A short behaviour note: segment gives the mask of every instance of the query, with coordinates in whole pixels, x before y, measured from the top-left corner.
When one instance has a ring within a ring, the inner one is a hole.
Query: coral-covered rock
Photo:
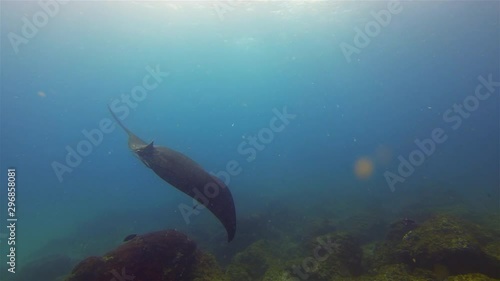
[[[297,281],[298,279],[291,274],[289,270],[284,269],[282,266],[277,265],[273,265],[268,268],[268,269],[262,279],[262,281]]]
[[[481,274],[467,274],[465,275],[461,275],[448,277],[447,280],[448,281],[494,281],[499,279],[493,279]]]
[[[348,234],[342,233],[333,233],[321,236],[312,241],[310,251],[311,257],[305,258],[302,264],[303,272],[310,274],[311,278],[315,280],[323,280],[327,281],[336,280],[346,280],[352,277],[360,275],[362,271],[361,261],[362,257],[362,251],[357,240]]]
[[[91,257],[84,260],[75,267],[66,281],[108,281],[112,280],[149,281],[153,280],[158,281],[209,280],[225,280],[212,275],[222,274],[214,260],[197,250],[196,244],[185,235],[173,230],[165,230],[137,236],[101,257]],[[208,274],[201,279],[198,277],[202,274]]]
[[[399,244],[404,236],[409,232],[415,229],[418,225],[414,222],[411,220],[406,219],[402,219],[394,222],[389,226],[388,232],[385,238],[386,238],[386,242],[392,245],[394,245]]]
[[[263,240],[259,240],[248,247],[243,251],[239,253],[233,258],[233,262],[228,266],[227,272],[231,280],[247,281],[256,280],[260,280],[273,262],[274,259],[269,242]]]
[[[395,251],[400,244],[405,235],[418,227],[417,223],[408,219],[400,219],[390,224],[384,241],[378,241],[363,245],[363,259],[364,267],[368,269],[368,271],[379,268],[384,265],[400,263],[400,259],[395,253]]]
[[[198,251],[196,257],[196,261],[194,270],[192,276],[192,281],[229,281],[229,278],[225,275],[223,271],[219,266],[214,256],[210,254],[205,254]]]
[[[484,250],[483,242],[477,238],[490,236],[485,234],[481,234],[481,229],[473,224],[449,216],[439,215],[430,219],[415,229],[405,234],[396,252],[397,257],[401,260],[415,267],[431,269],[437,264],[444,266],[449,271],[451,275],[473,273],[482,273],[495,278],[500,278],[500,259]]]
[[[433,278],[430,272],[421,271],[411,272],[406,264],[393,264],[383,266],[377,270],[377,274],[373,275],[369,275],[363,276],[354,280],[359,281],[431,281],[438,280]]]

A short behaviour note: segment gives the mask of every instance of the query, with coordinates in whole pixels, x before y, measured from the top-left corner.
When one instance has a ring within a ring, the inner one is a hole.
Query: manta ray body
[[[123,128],[128,135],[128,145],[130,149],[145,165],[151,169],[161,178],[171,185],[197,201],[204,206],[214,214],[226,229],[229,243],[234,238],[236,227],[236,218],[234,202],[232,195],[228,187],[221,180],[205,171],[200,165],[185,155],[179,152],[166,147],[156,146],[152,142],[148,144],[138,137],[125,127],[109,106],[108,108],[116,122]],[[198,208],[196,204],[193,209]]]

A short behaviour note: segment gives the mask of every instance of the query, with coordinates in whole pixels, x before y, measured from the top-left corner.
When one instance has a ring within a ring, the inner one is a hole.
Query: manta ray
[[[197,163],[185,155],[179,152],[169,148],[161,146],[155,146],[152,141],[149,145],[125,127],[109,106],[108,108],[114,118],[119,125],[128,135],[128,145],[130,149],[146,166],[154,171],[158,176],[171,185],[192,198],[204,206],[213,213],[226,229],[229,243],[234,238],[236,227],[236,218],[234,202],[232,195],[228,187],[221,180],[207,172]],[[196,204],[193,209],[199,207]]]

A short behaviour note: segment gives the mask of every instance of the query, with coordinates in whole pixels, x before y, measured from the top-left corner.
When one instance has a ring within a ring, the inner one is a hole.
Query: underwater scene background
[[[1,85],[0,115],[1,143],[0,280],[318,280],[500,280],[500,169],[499,158],[500,4],[496,1],[437,2],[433,1],[216,1],[194,2],[157,1],[1,1]],[[183,153],[228,184],[236,206],[237,226],[235,239],[228,244],[225,229],[208,209],[193,207],[193,200],[159,178],[129,151],[126,134],[111,121],[110,104],[126,126],[141,138]],[[15,169],[15,176],[9,177],[7,169]]]

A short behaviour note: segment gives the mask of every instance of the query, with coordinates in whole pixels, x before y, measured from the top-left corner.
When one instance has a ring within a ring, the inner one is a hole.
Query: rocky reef
[[[404,235],[395,252],[398,259],[417,268],[433,269],[437,265],[444,267],[451,274],[481,273],[496,278],[500,278],[500,261],[498,258],[498,254],[488,250],[491,246],[491,234],[485,232],[478,226],[463,220],[454,217],[443,215],[438,215],[428,220],[414,230],[410,231]]]
[[[300,243],[285,241],[258,240],[235,256],[227,269],[227,274],[231,281],[269,281],[273,280],[290,281],[304,280],[325,281],[401,281],[500,280],[500,235],[494,228],[486,228],[450,215],[434,215],[419,223],[409,219],[401,219],[385,225],[370,216],[363,218],[356,215],[356,221],[364,223],[351,224],[347,228],[345,220],[341,221],[337,230],[314,237],[309,237],[310,232],[306,234],[307,240]],[[373,241],[368,238],[372,230],[379,236],[381,229],[385,229],[385,239]],[[280,251],[292,242],[295,250],[292,254]]]
[[[300,255],[297,251],[297,245],[290,241],[284,241],[281,243],[276,241],[258,240],[239,253],[234,257],[232,262],[228,267],[226,272],[230,280],[239,280],[243,281],[260,280],[287,280],[282,276],[288,276],[289,274],[285,269],[291,267]]]
[[[232,255],[226,267],[222,270],[215,257],[199,249],[195,242],[182,233],[172,230],[161,231],[135,236],[115,249],[99,257],[90,257],[77,264],[64,281],[108,281],[112,280],[157,281],[175,280],[180,281],[296,281],[300,280],[323,281],[485,281],[500,280],[500,234],[496,226],[479,225],[467,220],[447,214],[436,214],[416,222],[407,218],[398,219],[391,222],[382,221],[372,214],[357,214],[350,222],[348,217],[336,220],[317,220],[293,229],[289,224],[282,223],[283,227],[272,228],[273,235],[255,236],[256,240],[238,244],[236,253]],[[252,227],[258,228],[258,224],[251,223]],[[261,224],[268,231],[269,225]]]
[[[147,281],[153,280],[160,281],[182,281],[194,280],[198,281],[225,280],[223,273],[213,257],[197,249],[196,243],[183,234],[174,230],[165,230],[136,236],[115,249],[100,257],[90,257],[77,264],[65,281],[99,281],[122,280]]]

